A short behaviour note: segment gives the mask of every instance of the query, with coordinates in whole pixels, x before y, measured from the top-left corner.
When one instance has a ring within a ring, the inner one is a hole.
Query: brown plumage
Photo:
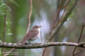
[[[24,39],[20,42],[24,44],[27,40],[30,41],[37,39],[39,32],[40,26],[34,26],[24,37]]]

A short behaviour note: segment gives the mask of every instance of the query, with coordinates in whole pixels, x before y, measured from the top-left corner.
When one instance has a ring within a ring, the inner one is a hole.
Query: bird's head
[[[40,26],[35,25],[34,27],[33,25],[33,29],[40,29],[42,27]]]
[[[41,26],[36,25],[34,26],[33,27],[32,29],[40,31]]]

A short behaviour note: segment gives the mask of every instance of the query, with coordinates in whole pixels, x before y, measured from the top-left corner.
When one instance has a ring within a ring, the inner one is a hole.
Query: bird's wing
[[[33,38],[37,36],[38,32],[37,30],[30,30],[24,37],[24,39],[20,42],[24,44],[27,40],[32,40]]]

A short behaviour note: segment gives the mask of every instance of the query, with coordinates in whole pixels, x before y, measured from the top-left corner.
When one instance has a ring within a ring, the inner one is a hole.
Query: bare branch
[[[82,37],[85,25],[82,24],[81,28],[80,35],[78,39],[77,43],[79,43]],[[73,56],[75,56],[75,52],[77,48],[78,47],[74,47],[73,51],[72,55],[73,53]]]
[[[85,42],[78,43],[70,42],[54,42],[42,43],[37,43],[25,45],[22,45],[22,43],[11,43],[1,42],[0,45],[1,48],[10,48],[23,49],[31,49],[42,48],[54,46],[73,46],[85,48]]]
[[[30,0],[30,9],[28,15],[28,21],[27,30],[26,34],[27,33],[29,32],[30,24],[31,26],[31,21],[32,9],[32,0]]]
[[[66,3],[63,8],[66,8],[69,4],[71,1],[72,0],[66,0]]]

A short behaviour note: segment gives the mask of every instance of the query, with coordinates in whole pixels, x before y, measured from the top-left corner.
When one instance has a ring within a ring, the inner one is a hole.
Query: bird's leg
[[[26,41],[25,45],[27,45],[31,44],[31,41],[29,40],[27,41]]]

